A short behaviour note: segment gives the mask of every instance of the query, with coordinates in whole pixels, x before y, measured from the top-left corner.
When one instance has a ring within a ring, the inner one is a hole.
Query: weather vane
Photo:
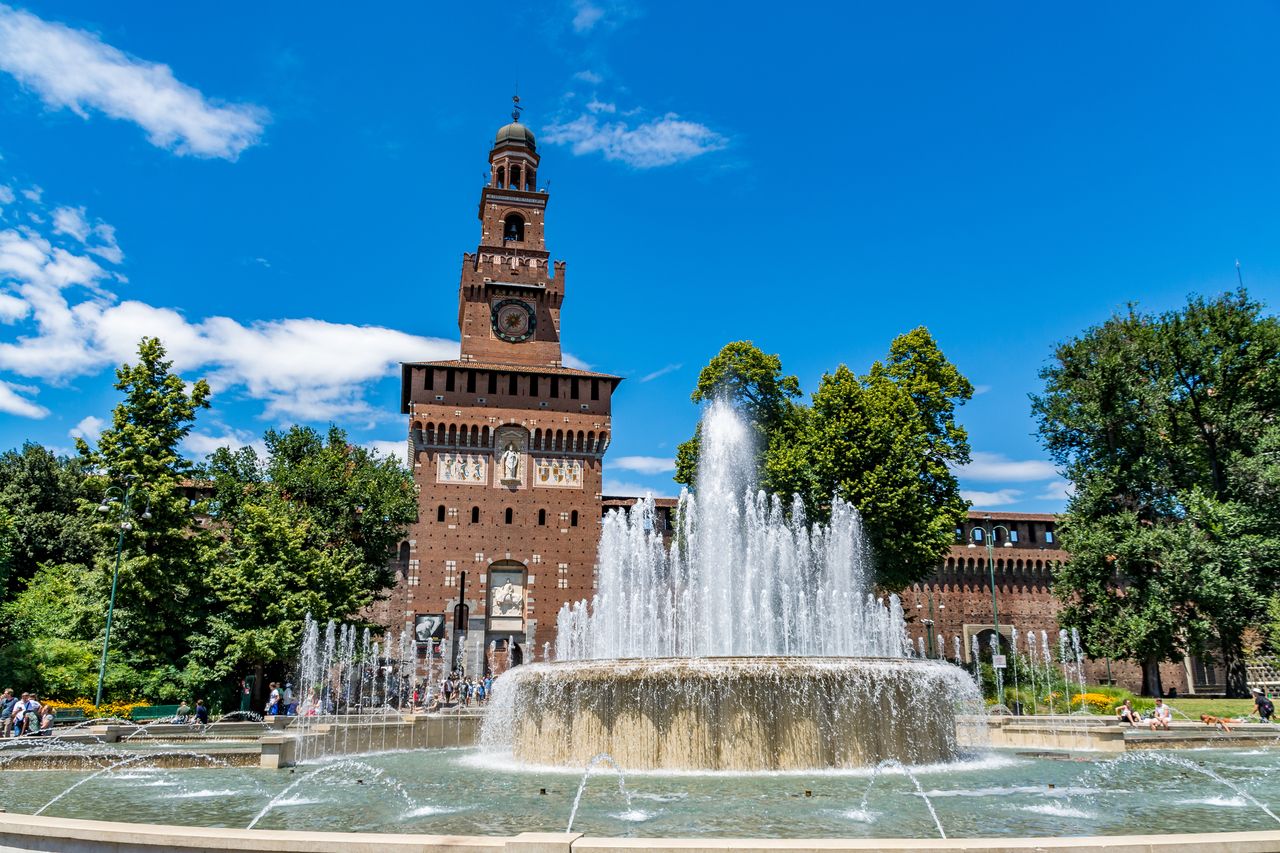
[[[519,120],[521,111],[523,110],[519,103],[520,99],[518,95],[513,95],[512,101],[513,99],[512,120],[518,122]]]

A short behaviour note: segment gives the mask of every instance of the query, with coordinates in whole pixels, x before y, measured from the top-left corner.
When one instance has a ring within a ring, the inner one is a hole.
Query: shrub
[[[51,701],[46,703],[59,710],[70,709],[76,709],[84,712],[85,716],[92,719],[105,718],[120,718],[127,719],[135,708],[148,706],[149,702],[105,702],[99,706],[95,707],[90,699],[84,698],[78,698],[71,702]]]

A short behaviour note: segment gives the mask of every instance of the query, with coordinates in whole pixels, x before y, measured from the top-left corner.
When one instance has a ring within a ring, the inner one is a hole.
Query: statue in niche
[[[518,473],[519,455],[515,447],[514,443],[509,443],[502,454],[501,459],[503,467],[503,477],[504,481],[518,480]]]
[[[493,604],[493,615],[500,617],[518,617],[522,615],[523,589],[509,580],[494,591]]]

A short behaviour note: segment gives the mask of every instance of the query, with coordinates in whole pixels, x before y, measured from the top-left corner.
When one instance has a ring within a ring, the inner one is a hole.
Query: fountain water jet
[[[755,770],[864,766],[891,759],[914,763],[951,760],[961,753],[954,714],[980,708],[980,698],[969,676],[947,663],[914,657],[898,596],[875,598],[869,549],[856,508],[834,498],[830,524],[808,524],[798,499],[786,512],[781,500],[757,491],[750,475],[756,463],[748,428],[727,404],[717,403],[704,415],[696,494],[681,495],[678,528],[668,551],[658,530],[651,498],[606,518],[598,555],[599,595],[563,608],[557,624],[556,660],[513,668],[500,677],[484,726],[484,741],[511,748],[517,759],[539,764],[580,765],[606,752],[628,768]]]

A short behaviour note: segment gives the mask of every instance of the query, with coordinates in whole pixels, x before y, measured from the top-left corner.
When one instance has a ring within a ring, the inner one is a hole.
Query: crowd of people
[[[14,737],[45,734],[52,730],[56,717],[56,709],[50,704],[41,702],[36,693],[23,693],[15,698],[13,688],[6,688],[0,696],[0,737]]]
[[[493,678],[489,675],[479,678],[469,677],[457,670],[442,679],[432,694],[425,710],[433,711],[449,708],[458,708],[487,705],[493,693]],[[413,700],[415,707],[425,701],[426,689],[415,689]]]

